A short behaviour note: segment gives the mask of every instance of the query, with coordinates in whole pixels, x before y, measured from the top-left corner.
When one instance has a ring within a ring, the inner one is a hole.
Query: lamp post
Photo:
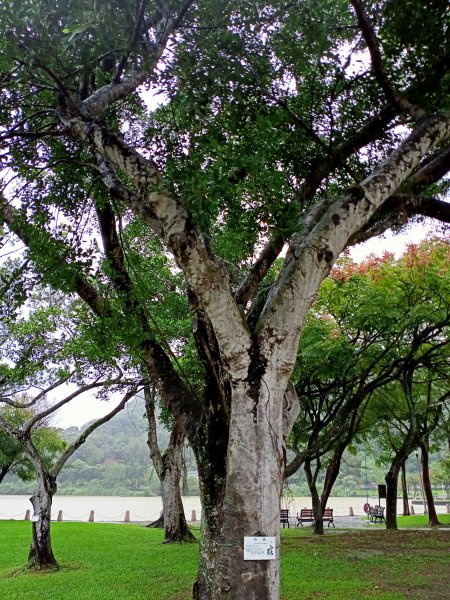
[[[367,457],[366,450],[364,447],[364,461],[365,467],[364,465],[365,471],[365,477],[366,495],[366,502],[368,505],[368,480],[367,461]]]

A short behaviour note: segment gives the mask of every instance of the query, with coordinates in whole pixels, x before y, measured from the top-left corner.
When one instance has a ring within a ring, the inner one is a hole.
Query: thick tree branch
[[[301,326],[310,303],[323,278],[327,275],[334,261],[346,246],[349,240],[385,202],[409,176],[424,155],[450,136],[450,117],[446,115],[436,115],[423,121],[393,153],[368,177],[360,184],[334,203],[311,232],[305,241],[293,249],[293,257],[273,287],[259,321],[257,328],[265,345],[269,344],[266,350],[266,356],[271,356],[270,345],[274,339],[284,340],[285,359],[293,369]]]
[[[139,345],[152,381],[161,383],[159,389],[164,400],[173,413],[180,421],[186,433],[190,439],[196,430],[197,423],[200,417],[200,406],[198,400],[190,388],[188,381],[183,382],[169,358],[168,354],[175,358],[168,341],[165,341],[167,353],[155,339],[149,319],[151,316],[136,296],[133,282],[129,274],[123,249],[117,233],[114,213],[108,199],[102,198],[96,202],[97,216],[106,256],[110,264],[112,273],[111,278],[116,289],[120,295],[127,313],[135,315],[139,320],[146,336]],[[102,169],[108,180],[115,177],[113,168],[100,158]],[[114,185],[116,190],[121,189],[123,199],[128,192],[117,179]],[[184,411],[179,411],[182,404]]]
[[[159,345],[149,336],[142,343],[141,351],[154,381],[160,383],[159,388],[163,397],[173,411],[174,415],[179,418],[188,436],[196,434],[196,426],[200,419],[200,404],[182,381],[175,371],[169,358]],[[104,317],[112,314],[109,304],[85,278],[78,274],[74,278],[75,291],[99,317]],[[24,222],[20,214],[4,197],[0,195],[0,213],[8,226],[23,242],[27,247],[31,242],[31,230],[33,226]],[[107,222],[110,228],[112,215],[104,213],[100,224],[103,228],[103,234],[108,238],[115,235],[108,231]],[[122,291],[133,291],[128,274],[122,270],[117,276],[121,279]],[[148,329],[147,317],[142,313],[142,308],[139,304],[140,317],[145,329]],[[69,264],[62,258],[57,267],[61,269]],[[66,256],[66,250],[62,244],[62,255]],[[115,259],[114,267],[119,268],[119,262]],[[111,245],[109,247],[110,254],[113,258]],[[131,309],[136,309],[135,301]],[[120,263],[124,264],[123,255]],[[166,376],[170,373],[170,377]]]
[[[74,136],[90,144],[93,150],[102,156],[129,179],[136,188],[136,196],[125,194],[123,199],[127,206],[137,214],[153,229],[156,222],[160,226],[154,231],[161,236],[168,248],[173,254],[178,265],[184,273],[190,289],[207,315],[213,327],[226,363],[239,379],[246,376],[246,367],[242,357],[247,353],[251,343],[247,325],[232,295],[228,272],[218,261],[214,260],[203,241],[197,234],[186,210],[176,196],[167,189],[155,164],[141,156],[136,150],[128,145],[119,137],[95,121],[84,122],[80,115],[62,116]]]
[[[112,197],[120,200],[128,207],[134,206],[137,207],[142,204],[141,200],[135,192],[124,184],[118,177],[115,170],[109,161],[97,153],[97,158],[98,168],[104,183],[108,189]],[[154,217],[153,211],[148,211],[144,220],[148,223],[150,227],[160,238],[163,234],[161,222]],[[141,210],[145,210],[145,206],[143,206]]]
[[[412,175],[406,182],[406,187],[411,191],[416,192],[431,184],[436,182],[443,178],[450,170],[450,146],[440,151],[431,161],[430,161]]]
[[[389,198],[378,213],[358,232],[349,238],[347,247],[362,243],[372,238],[383,234],[389,229],[401,227],[411,218],[418,216],[426,217],[435,219],[443,223],[450,223],[450,203],[436,198],[417,195],[396,193]]]
[[[253,296],[260,283],[271,267],[283,248],[284,242],[284,238],[281,234],[275,233],[270,240],[265,246],[257,259],[251,267],[248,274],[235,293],[235,299],[237,304],[245,307],[247,303]]]
[[[375,140],[380,133],[388,126],[398,114],[399,110],[397,106],[392,104],[388,104],[375,115],[368,120],[364,126],[354,133],[347,135],[345,140],[334,149],[332,155],[318,157],[311,166],[310,172],[303,183],[298,193],[299,200],[302,206],[313,198],[322,182],[328,175],[345,163],[347,159],[355,153]],[[413,96],[422,90],[430,88],[447,73],[450,67],[450,56],[447,54],[434,65],[432,72],[402,92],[403,97]]]

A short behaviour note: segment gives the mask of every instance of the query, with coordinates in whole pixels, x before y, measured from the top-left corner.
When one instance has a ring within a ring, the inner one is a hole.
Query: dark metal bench
[[[373,506],[375,507],[371,507],[368,513],[369,521],[372,522],[377,523],[378,521],[383,522],[385,522],[384,512],[385,508],[381,506],[377,505]]]
[[[286,524],[288,528],[290,527],[289,516],[289,509],[281,509],[280,512],[280,524],[284,525],[283,526],[284,529]]]
[[[333,514],[333,509],[327,508],[324,511],[323,516],[323,520],[324,522],[328,522],[328,527],[329,527],[331,523],[333,526],[333,528],[335,528]]]

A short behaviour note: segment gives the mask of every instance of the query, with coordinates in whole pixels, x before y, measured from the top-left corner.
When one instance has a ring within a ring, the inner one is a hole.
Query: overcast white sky
[[[408,243],[417,243],[421,241],[431,232],[438,233],[438,225],[431,222],[429,225],[419,225],[411,226],[408,231],[402,234],[394,236],[392,233],[388,232],[383,236],[372,239],[351,249],[351,257],[357,261],[361,261],[370,254],[374,254],[380,256],[386,251],[392,252],[397,256],[401,255]],[[115,406],[113,402],[114,398],[107,402],[98,400],[87,393],[86,395],[76,399],[59,410],[54,419],[54,425],[60,427],[65,428],[74,425],[79,427],[88,421],[102,416],[111,410]],[[132,410],[134,405],[134,401],[130,401],[128,410]],[[119,395],[115,397],[116,402],[120,401]]]

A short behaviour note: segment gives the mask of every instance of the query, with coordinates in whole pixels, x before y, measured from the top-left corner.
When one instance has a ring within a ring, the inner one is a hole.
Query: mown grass
[[[62,568],[58,571],[45,574],[31,573],[19,568],[26,563],[31,527],[28,522],[0,521],[0,599],[5,600],[161,600],[189,600],[197,566],[198,546],[193,544],[171,546],[162,544],[162,532],[133,525],[118,525],[87,523],[52,523],[53,548]],[[391,533],[381,530],[327,531],[324,536],[313,536],[310,528],[301,529],[282,530],[282,600],[367,600],[371,599],[392,600],[415,599],[443,600],[450,598],[450,531],[423,531],[405,530]]]
[[[414,527],[412,528],[421,527],[428,527],[428,515],[416,515],[405,517],[401,516],[397,518],[397,523],[399,527]],[[450,527],[450,514],[438,514],[438,519],[441,525],[445,527]]]
[[[406,517],[402,516],[397,516],[397,526],[400,528],[428,528],[428,515],[415,515]],[[450,528],[450,514],[438,514],[439,526],[445,528]],[[379,521],[376,523],[371,522],[370,527],[373,529],[385,529],[385,524]],[[365,520],[369,520],[367,516]]]

